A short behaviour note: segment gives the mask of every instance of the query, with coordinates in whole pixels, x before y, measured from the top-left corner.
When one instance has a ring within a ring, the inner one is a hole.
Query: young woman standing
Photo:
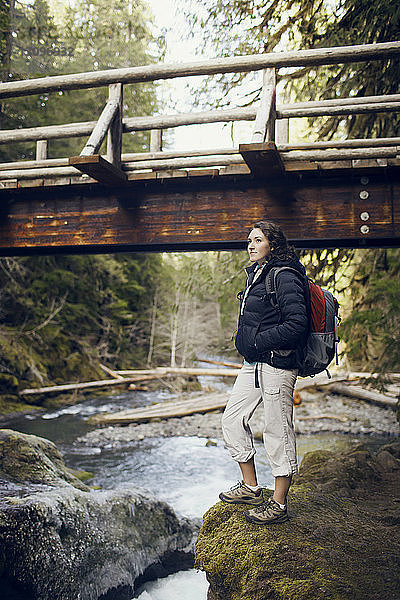
[[[235,343],[238,351],[244,358],[244,364],[236,380],[222,419],[222,426],[225,443],[233,459],[238,462],[243,480],[228,491],[220,493],[220,499],[228,503],[242,503],[254,506],[244,513],[247,521],[262,524],[282,522],[288,520],[286,500],[292,477],[297,471],[296,443],[293,422],[293,392],[297,376],[296,359],[296,348],[304,343],[308,327],[308,322],[304,288],[305,271],[279,226],[269,221],[261,221],[254,224],[248,239],[248,253],[252,265],[246,269],[247,275],[246,287],[242,295],[238,327]],[[275,478],[275,494],[265,503],[258,483],[254,462],[255,450],[249,420],[260,402],[264,403],[265,425],[263,436],[265,450]],[[269,301],[266,291],[265,277],[272,267],[289,267],[294,270],[281,270],[276,277],[276,290],[279,312]]]

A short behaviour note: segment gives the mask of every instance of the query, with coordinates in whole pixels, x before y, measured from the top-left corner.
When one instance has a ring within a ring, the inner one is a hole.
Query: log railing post
[[[288,144],[289,142],[289,119],[287,118],[283,118],[285,119],[280,119],[276,121],[276,138],[277,144]]]
[[[117,83],[109,85],[109,99],[98,120],[84,148],[79,156],[69,157],[69,164],[83,173],[88,175],[99,182],[108,185],[120,185],[126,183],[126,175],[121,169],[122,125],[122,100],[123,92],[121,83]],[[107,135],[107,157],[105,158],[98,153],[102,143]]]
[[[275,138],[275,128],[276,92],[276,73],[274,68],[264,69],[263,76],[263,83],[259,105],[256,116],[252,139],[252,143],[263,143],[267,141],[273,141]]]
[[[155,129],[150,131],[150,152],[157,152],[162,151],[162,129]]]
[[[91,156],[97,153],[103,141],[109,130],[112,121],[119,111],[119,104],[114,100],[109,100],[102,112],[87,142],[80,155],[83,156]]]
[[[123,100],[123,85],[119,83],[109,85],[109,101],[113,101],[118,103],[118,110],[109,128],[107,143],[107,158],[110,163],[119,168],[121,163],[122,137]]]
[[[48,141],[46,140],[38,140],[36,143],[36,161],[46,160],[48,157]]]

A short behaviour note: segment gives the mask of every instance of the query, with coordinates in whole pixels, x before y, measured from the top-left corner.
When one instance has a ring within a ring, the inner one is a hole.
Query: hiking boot
[[[283,510],[276,501],[271,496],[267,501],[262,503],[260,506],[256,506],[254,509],[246,510],[244,514],[247,521],[253,523],[260,524],[281,523],[287,521],[289,517],[288,516],[286,506]]]
[[[255,491],[252,490],[242,481],[233,486],[229,491],[220,493],[219,497],[222,501],[233,504],[246,504],[253,505],[257,506],[263,503],[262,487]]]

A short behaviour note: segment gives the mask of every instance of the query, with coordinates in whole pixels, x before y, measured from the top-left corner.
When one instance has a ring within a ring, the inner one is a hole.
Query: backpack
[[[337,365],[338,361],[337,345],[339,341],[338,330],[340,319],[338,315],[339,303],[332,293],[322,288],[307,277],[303,277],[304,287],[309,324],[304,346],[296,350],[298,373],[301,377],[312,376],[326,370],[329,378],[331,377],[327,367],[335,356]],[[283,270],[289,270],[301,276],[298,271],[290,267],[275,267],[270,270],[265,279],[265,284],[268,298],[275,309],[280,313],[276,291],[276,278],[278,273]]]

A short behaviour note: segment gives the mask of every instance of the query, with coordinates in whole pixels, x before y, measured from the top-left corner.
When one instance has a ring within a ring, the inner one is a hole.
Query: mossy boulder
[[[180,562],[183,552],[190,557],[193,526],[187,519],[178,518],[168,505],[131,486],[112,491],[91,490],[67,469],[56,446],[48,440],[3,429],[0,433],[0,597],[21,600],[88,600],[119,598],[132,598],[135,582],[146,570],[166,560],[170,565],[175,555]]]
[[[7,480],[20,483],[31,483],[61,486],[71,485],[84,491],[89,491],[88,487],[84,484],[67,468],[59,451],[53,442],[37,436],[25,434],[7,429],[0,429],[0,477]]]
[[[290,491],[289,506],[290,519],[287,523],[265,526],[246,523],[243,514],[247,507],[242,505],[227,505],[221,502],[212,507],[205,515],[196,546],[196,566],[205,571],[210,585],[209,598],[213,600],[373,600],[399,600],[400,578],[398,559],[400,555],[400,504],[398,500],[400,485],[400,460],[396,457],[400,448],[384,449],[375,457],[362,447],[336,455],[330,452],[317,451],[305,456],[299,474]],[[272,494],[272,490],[264,490],[265,498]],[[385,452],[392,457],[388,461]]]

